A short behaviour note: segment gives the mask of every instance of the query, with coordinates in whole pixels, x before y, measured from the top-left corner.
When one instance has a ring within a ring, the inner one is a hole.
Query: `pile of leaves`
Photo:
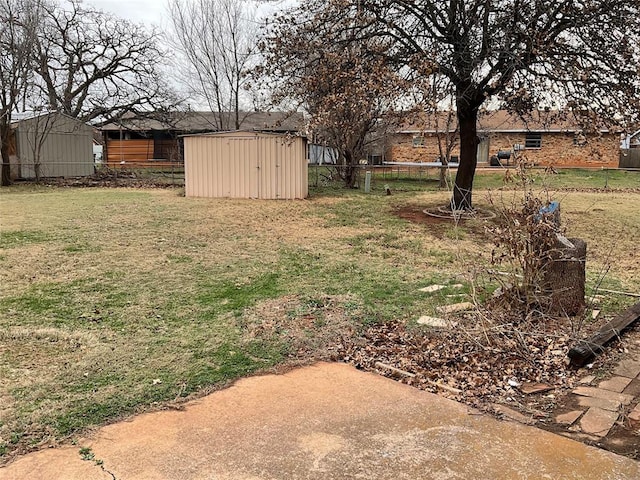
[[[576,372],[568,368],[567,356],[570,340],[569,336],[555,332],[531,329],[518,329],[512,325],[495,326],[490,328],[467,328],[460,326],[444,331],[411,327],[399,322],[371,326],[359,337],[343,343],[337,351],[336,359],[350,363],[358,368],[379,373],[396,379],[404,383],[480,408],[486,408],[495,403],[512,405],[522,411],[536,414],[541,409],[548,411],[554,406],[555,393],[572,388],[576,381]]]

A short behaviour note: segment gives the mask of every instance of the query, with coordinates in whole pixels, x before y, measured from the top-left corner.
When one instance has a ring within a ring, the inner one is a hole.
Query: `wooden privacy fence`
[[[110,166],[118,165],[122,163],[141,163],[146,162],[153,157],[154,151],[154,147],[153,140],[147,139],[140,139],[136,140],[109,140],[108,143],[106,162]]]
[[[619,168],[640,169],[640,148],[636,148],[632,149],[625,149],[621,150]]]

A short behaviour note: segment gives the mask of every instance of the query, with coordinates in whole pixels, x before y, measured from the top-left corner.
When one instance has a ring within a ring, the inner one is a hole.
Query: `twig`
[[[462,390],[452,387],[427,379],[426,378],[427,383],[447,391],[454,394],[462,394],[463,392]]]
[[[374,365],[376,368],[380,368],[389,370],[395,373],[408,377],[413,378],[417,376],[412,373],[384,363],[378,361]],[[463,393],[462,390],[439,383],[440,382],[433,381],[429,379],[424,380],[429,384],[435,386],[443,390],[449,391],[450,393],[459,394]]]
[[[640,298],[640,294],[636,293],[625,292],[621,291],[611,290],[599,288],[598,291],[608,293],[622,295],[638,298]]]
[[[389,370],[393,372],[407,377],[414,378],[416,375],[412,373],[406,371],[381,362],[375,362],[374,366],[377,368],[381,368]]]

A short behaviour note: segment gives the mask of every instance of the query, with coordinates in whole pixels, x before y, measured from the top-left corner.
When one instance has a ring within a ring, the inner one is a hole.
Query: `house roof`
[[[576,118],[570,112],[554,111],[535,111],[523,117],[510,113],[505,110],[495,110],[480,113],[478,121],[478,131],[483,132],[497,132],[508,133],[531,132],[575,132],[585,129]],[[413,121],[404,125],[399,129],[398,133],[410,133],[415,134],[420,133],[453,132],[457,130],[457,121],[455,112],[439,112],[429,115],[425,115],[424,119]],[[607,132],[608,129],[599,128],[600,132]]]
[[[137,131],[168,130],[189,133],[217,131],[219,125],[233,123],[229,121],[232,113],[226,112],[190,112],[173,112],[149,115],[142,118],[134,115],[128,115],[122,118],[121,122],[112,122],[101,127],[101,131],[117,131],[121,129]],[[302,114],[297,112],[241,112],[241,129],[246,130],[264,130],[278,132],[289,132],[302,130],[304,125],[304,119]]]
[[[183,138],[194,137],[210,137],[229,136],[240,137],[245,136],[278,137],[298,137],[306,139],[306,135],[298,133],[292,135],[291,132],[268,130],[260,130],[240,129],[242,130],[226,131],[219,131],[187,134],[179,135]]]

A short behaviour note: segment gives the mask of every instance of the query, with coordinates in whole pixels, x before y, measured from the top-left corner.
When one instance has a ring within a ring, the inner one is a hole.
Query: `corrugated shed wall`
[[[16,136],[20,166],[20,176],[27,179],[36,177],[36,169],[39,165],[39,173],[41,177],[74,177],[90,175],[94,173],[92,128],[79,121],[62,116],[52,114],[20,122],[16,130]],[[36,153],[37,143],[41,143],[39,158]]]
[[[298,137],[290,138],[284,136],[244,132],[185,137],[185,196],[196,197],[216,197],[278,199],[300,199],[308,196],[308,169],[304,139]]]

